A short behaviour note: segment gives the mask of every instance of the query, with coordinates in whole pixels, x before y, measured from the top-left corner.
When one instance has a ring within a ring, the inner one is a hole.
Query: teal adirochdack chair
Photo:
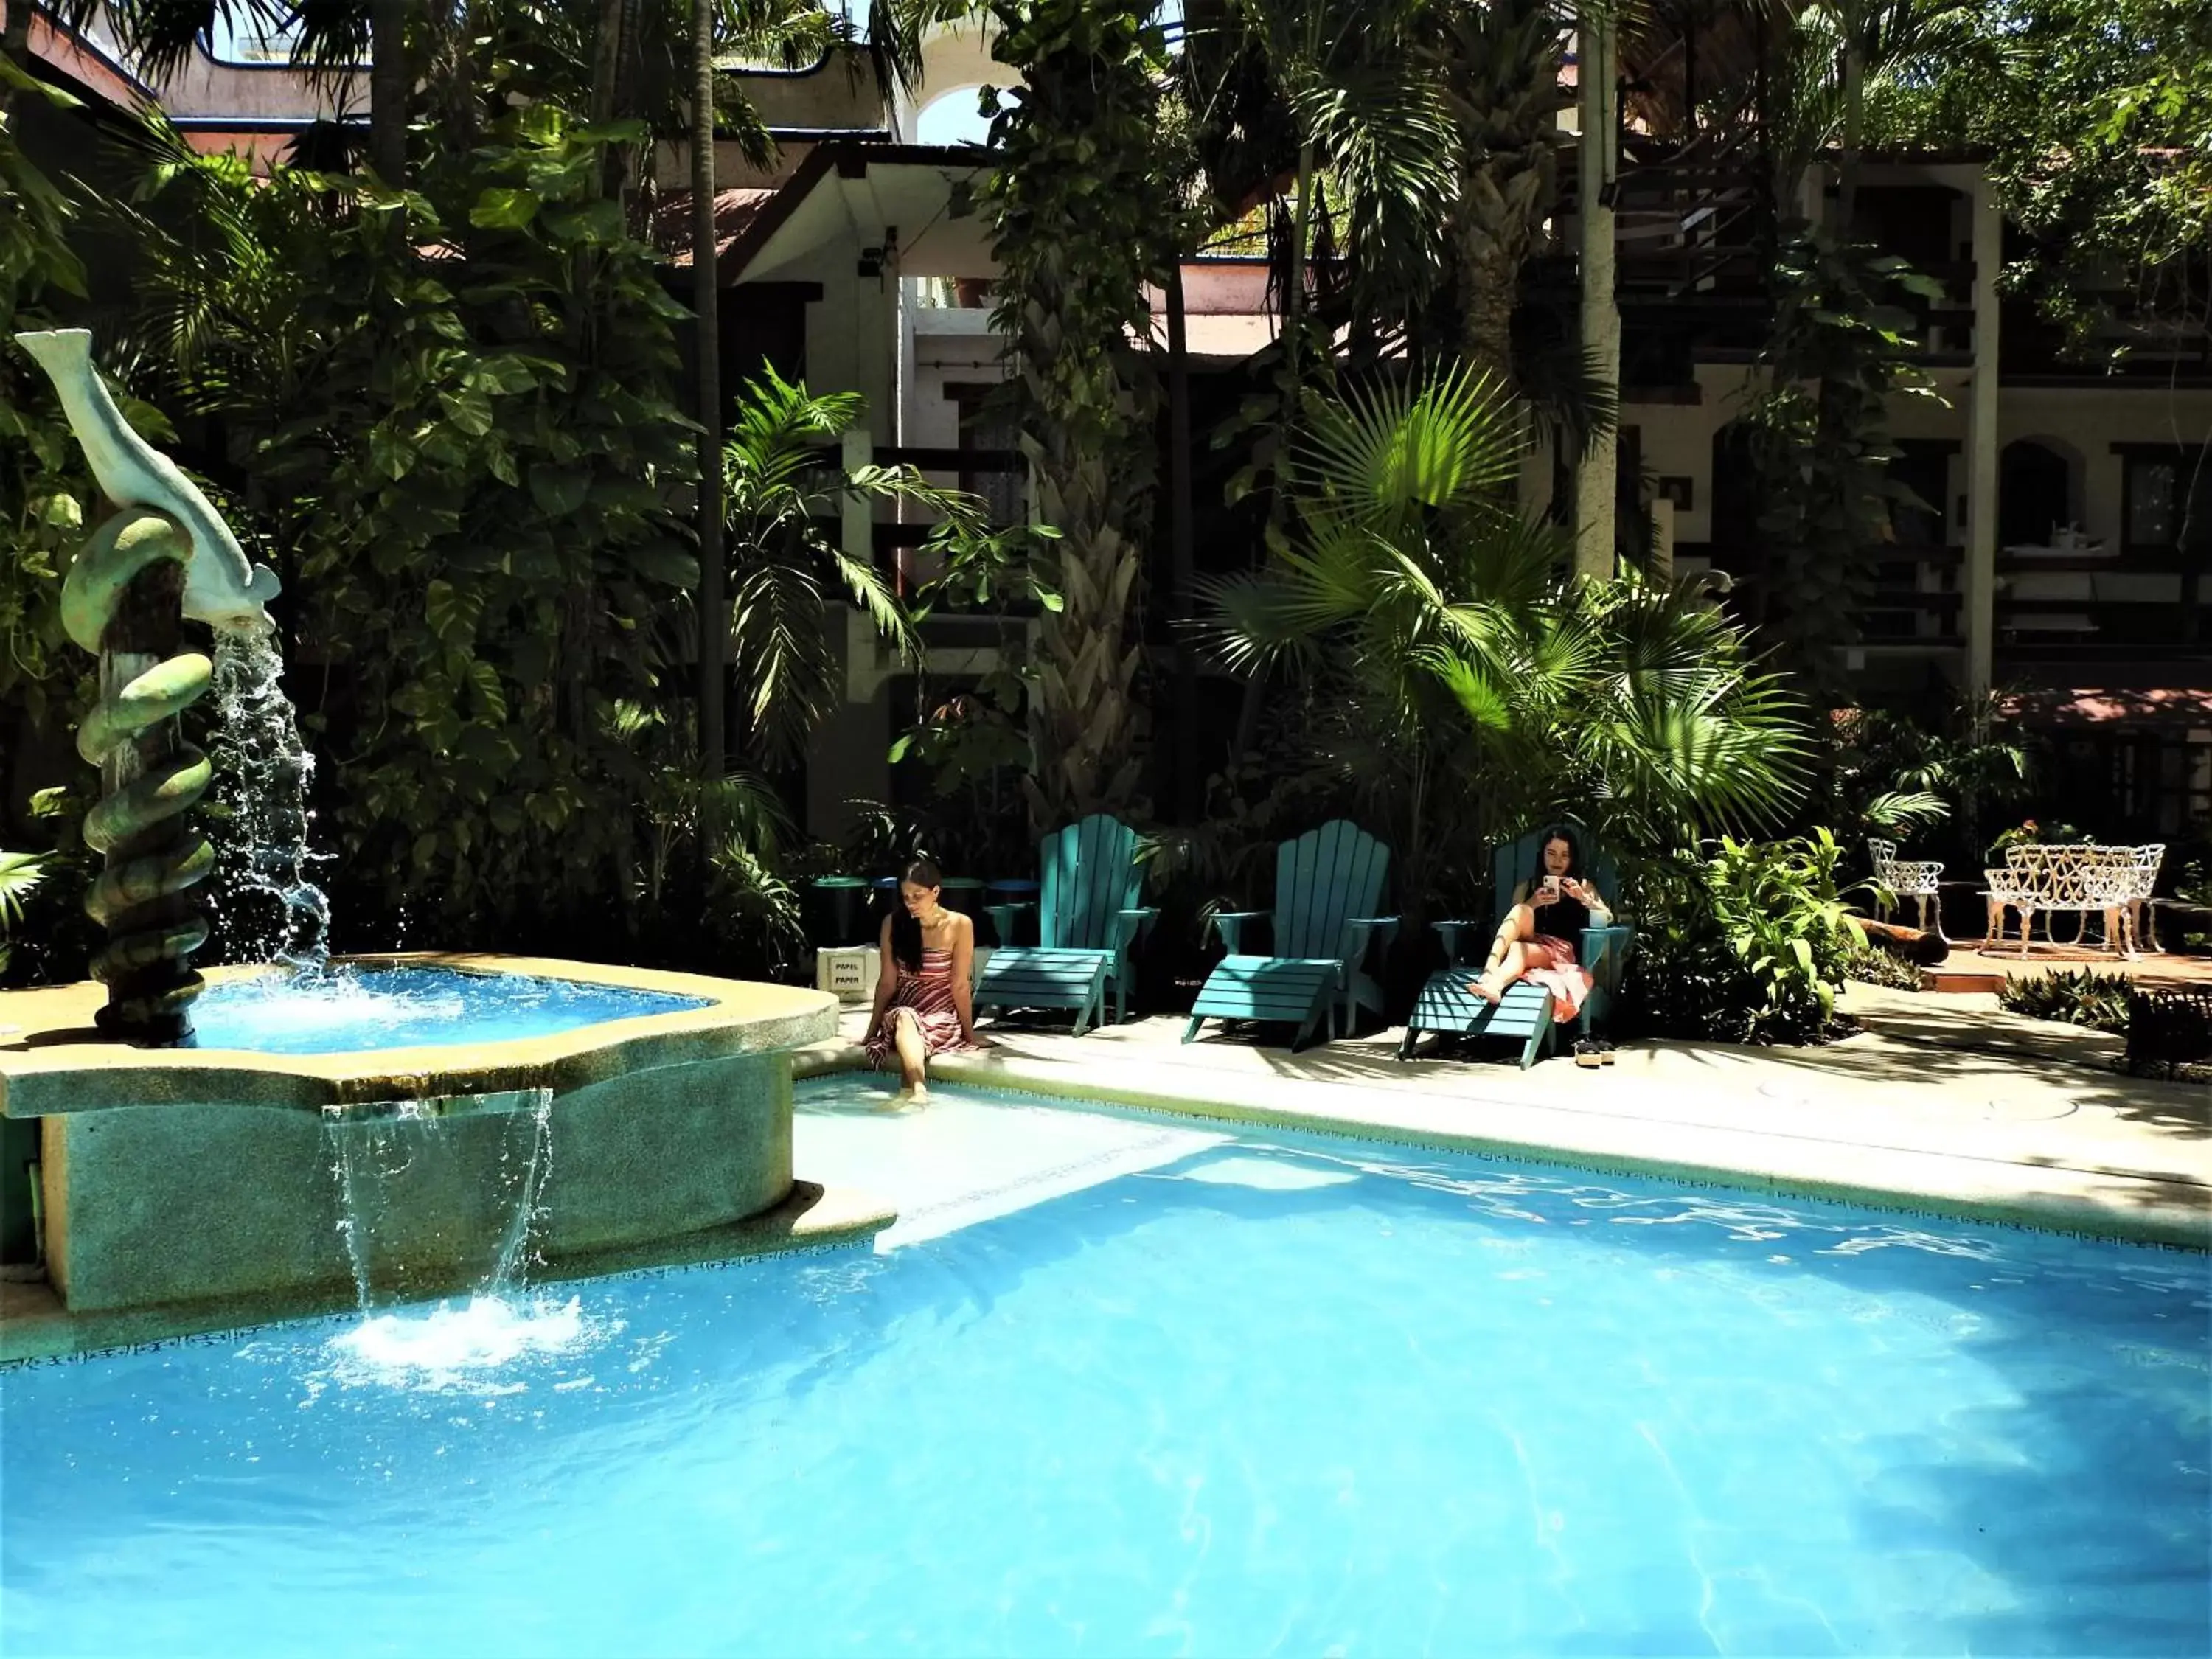
[[[1041,842],[1036,945],[1002,944],[990,953],[976,978],[972,998],[977,1007],[1073,1009],[1073,1034],[1079,1036],[1103,1017],[1106,994],[1112,991],[1115,1022],[1125,1019],[1131,974],[1129,951],[1157,920],[1158,910],[1139,905],[1142,884],[1139,838],[1133,830],[1109,816],[1099,813],[1047,836]],[[1015,938],[1018,916],[1033,907],[1024,903],[987,907],[1002,942]]]
[[[1486,963],[1489,947],[1521,882],[1534,880],[1540,872],[1542,828],[1496,848],[1493,856],[1494,913],[1489,923],[1458,919],[1437,921],[1448,964],[1431,975],[1417,999],[1399,1048],[1400,1059],[1410,1058],[1417,1036],[1425,1031],[1521,1042],[1520,1065],[1524,1070],[1549,1051],[1557,1039],[1552,998],[1544,987],[1524,980],[1510,986],[1498,1005],[1487,1004],[1467,988]],[[1634,929],[1616,914],[1613,924],[1584,928],[1579,945],[1579,961],[1595,981],[1580,1014],[1581,1036],[1589,1037],[1605,1022],[1635,940]],[[1571,830],[1579,844],[1584,872],[1610,903],[1620,903],[1618,866],[1577,820],[1553,820]]]
[[[1364,966],[1371,949],[1387,950],[1399,927],[1399,917],[1378,914],[1388,874],[1390,852],[1382,842],[1349,821],[1339,818],[1279,847],[1273,912],[1219,912],[1212,918],[1229,953],[1215,966],[1195,1000],[1183,1040],[1193,1041],[1206,1018],[1281,1022],[1297,1028],[1292,1048],[1305,1046],[1326,1015],[1331,1037],[1350,1032],[1362,1007],[1382,1012],[1383,989]],[[1244,949],[1249,926],[1261,916],[1273,918],[1273,953],[1248,953]]]

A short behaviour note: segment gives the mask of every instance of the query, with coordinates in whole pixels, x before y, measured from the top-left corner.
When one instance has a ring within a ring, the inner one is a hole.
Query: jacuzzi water
[[[597,1023],[707,1007],[703,1000],[610,985],[500,973],[472,973],[432,966],[341,967],[297,975],[274,972],[210,986],[192,1006],[197,1046],[294,1054],[335,1053],[424,1045],[448,1045],[549,1036]]]
[[[880,1255],[851,1251],[583,1285],[523,1307],[454,1304],[0,1373],[0,1651],[30,1653],[758,1654],[2172,1653],[2207,1650],[2212,1275],[2205,1256],[1349,1142],[1254,1132]],[[1001,1145],[1048,1107],[966,1106]],[[805,1109],[853,1107],[866,1083],[805,1086]]]

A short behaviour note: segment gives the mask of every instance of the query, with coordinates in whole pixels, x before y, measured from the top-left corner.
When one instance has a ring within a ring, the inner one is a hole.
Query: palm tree
[[[827,634],[827,601],[838,590],[868,616],[880,635],[911,660],[920,651],[912,618],[872,562],[848,555],[830,531],[847,501],[900,501],[939,515],[933,543],[948,552],[970,538],[988,537],[988,505],[976,496],[929,483],[911,466],[844,468],[836,446],[864,417],[865,400],[856,393],[816,395],[779,377],[772,368],[747,386],[722,454],[720,476],[731,559],[725,629],[737,672],[737,700],[745,727],[744,747],[765,765],[787,765],[801,758],[809,736],[841,699],[838,661]],[[702,756],[708,776],[722,775],[719,761]]]
[[[1176,88],[1190,112],[1191,137],[1218,224],[1236,219],[1255,201],[1275,202],[1285,234],[1279,237],[1287,404],[1294,405],[1309,367],[1303,361],[1310,333],[1318,344],[1337,324],[1351,324],[1375,346],[1401,330],[1432,292],[1445,266],[1441,230],[1453,193],[1453,111],[1419,48],[1434,0],[1188,0]],[[1332,313],[1307,329],[1310,294],[1332,304]],[[1338,256],[1326,276],[1311,264],[1324,245]]]
[[[1556,118],[1567,101],[1560,86],[1564,38],[1571,22],[1559,0],[1440,0],[1431,11],[1424,55],[1434,68],[1455,120],[1457,189],[1446,226],[1452,277],[1448,291],[1458,325],[1456,350],[1464,362],[1515,385],[1510,325],[1524,266],[1553,204],[1559,135]]]
[[[1556,528],[1518,515],[1499,492],[1518,466],[1522,418],[1492,380],[1461,368],[1429,382],[1356,392],[1316,421],[1301,459],[1293,533],[1265,570],[1216,585],[1212,638],[1229,663],[1249,672],[1271,663],[1306,681],[1348,782],[1364,786],[1402,852],[1411,899],[1424,897],[1432,872],[1530,822],[1571,809],[1624,847],[1664,849],[1713,830],[1774,821],[1802,791],[1808,738],[1799,704],[1754,665],[1742,637],[1692,592],[1637,581],[1562,582],[1553,574],[1564,548]]]

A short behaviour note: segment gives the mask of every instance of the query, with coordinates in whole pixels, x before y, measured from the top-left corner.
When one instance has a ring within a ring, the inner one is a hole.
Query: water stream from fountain
[[[315,856],[308,848],[313,817],[307,800],[314,763],[300,734],[296,712],[282,689],[283,659],[270,633],[222,631],[216,636],[212,693],[218,721],[210,744],[217,775],[217,797],[225,810],[211,827],[217,854],[215,940],[225,961],[278,963],[313,972],[323,969],[328,956],[329,902],[309,872]]]
[[[539,1088],[500,1095],[434,1101],[405,1100],[331,1106],[324,1109],[325,1135],[340,1203],[339,1230],[345,1242],[361,1312],[370,1315],[382,1291],[408,1294],[404,1238],[380,1239],[380,1227],[388,1216],[416,1207],[394,1200],[404,1188],[434,1193],[446,1178],[437,1164],[455,1155],[450,1138],[461,1127],[448,1119],[492,1120],[501,1138],[493,1202],[507,1206],[496,1247],[471,1291],[477,1297],[503,1298],[526,1291],[532,1232],[542,1214],[542,1200],[551,1163],[551,1089]]]

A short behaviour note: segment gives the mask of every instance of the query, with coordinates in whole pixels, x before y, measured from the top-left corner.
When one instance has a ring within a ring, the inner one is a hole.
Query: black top
[[[1534,908],[1534,923],[1539,933],[1569,940],[1577,940],[1582,931],[1591,924],[1591,915],[1587,905],[1562,891],[1554,903]]]

